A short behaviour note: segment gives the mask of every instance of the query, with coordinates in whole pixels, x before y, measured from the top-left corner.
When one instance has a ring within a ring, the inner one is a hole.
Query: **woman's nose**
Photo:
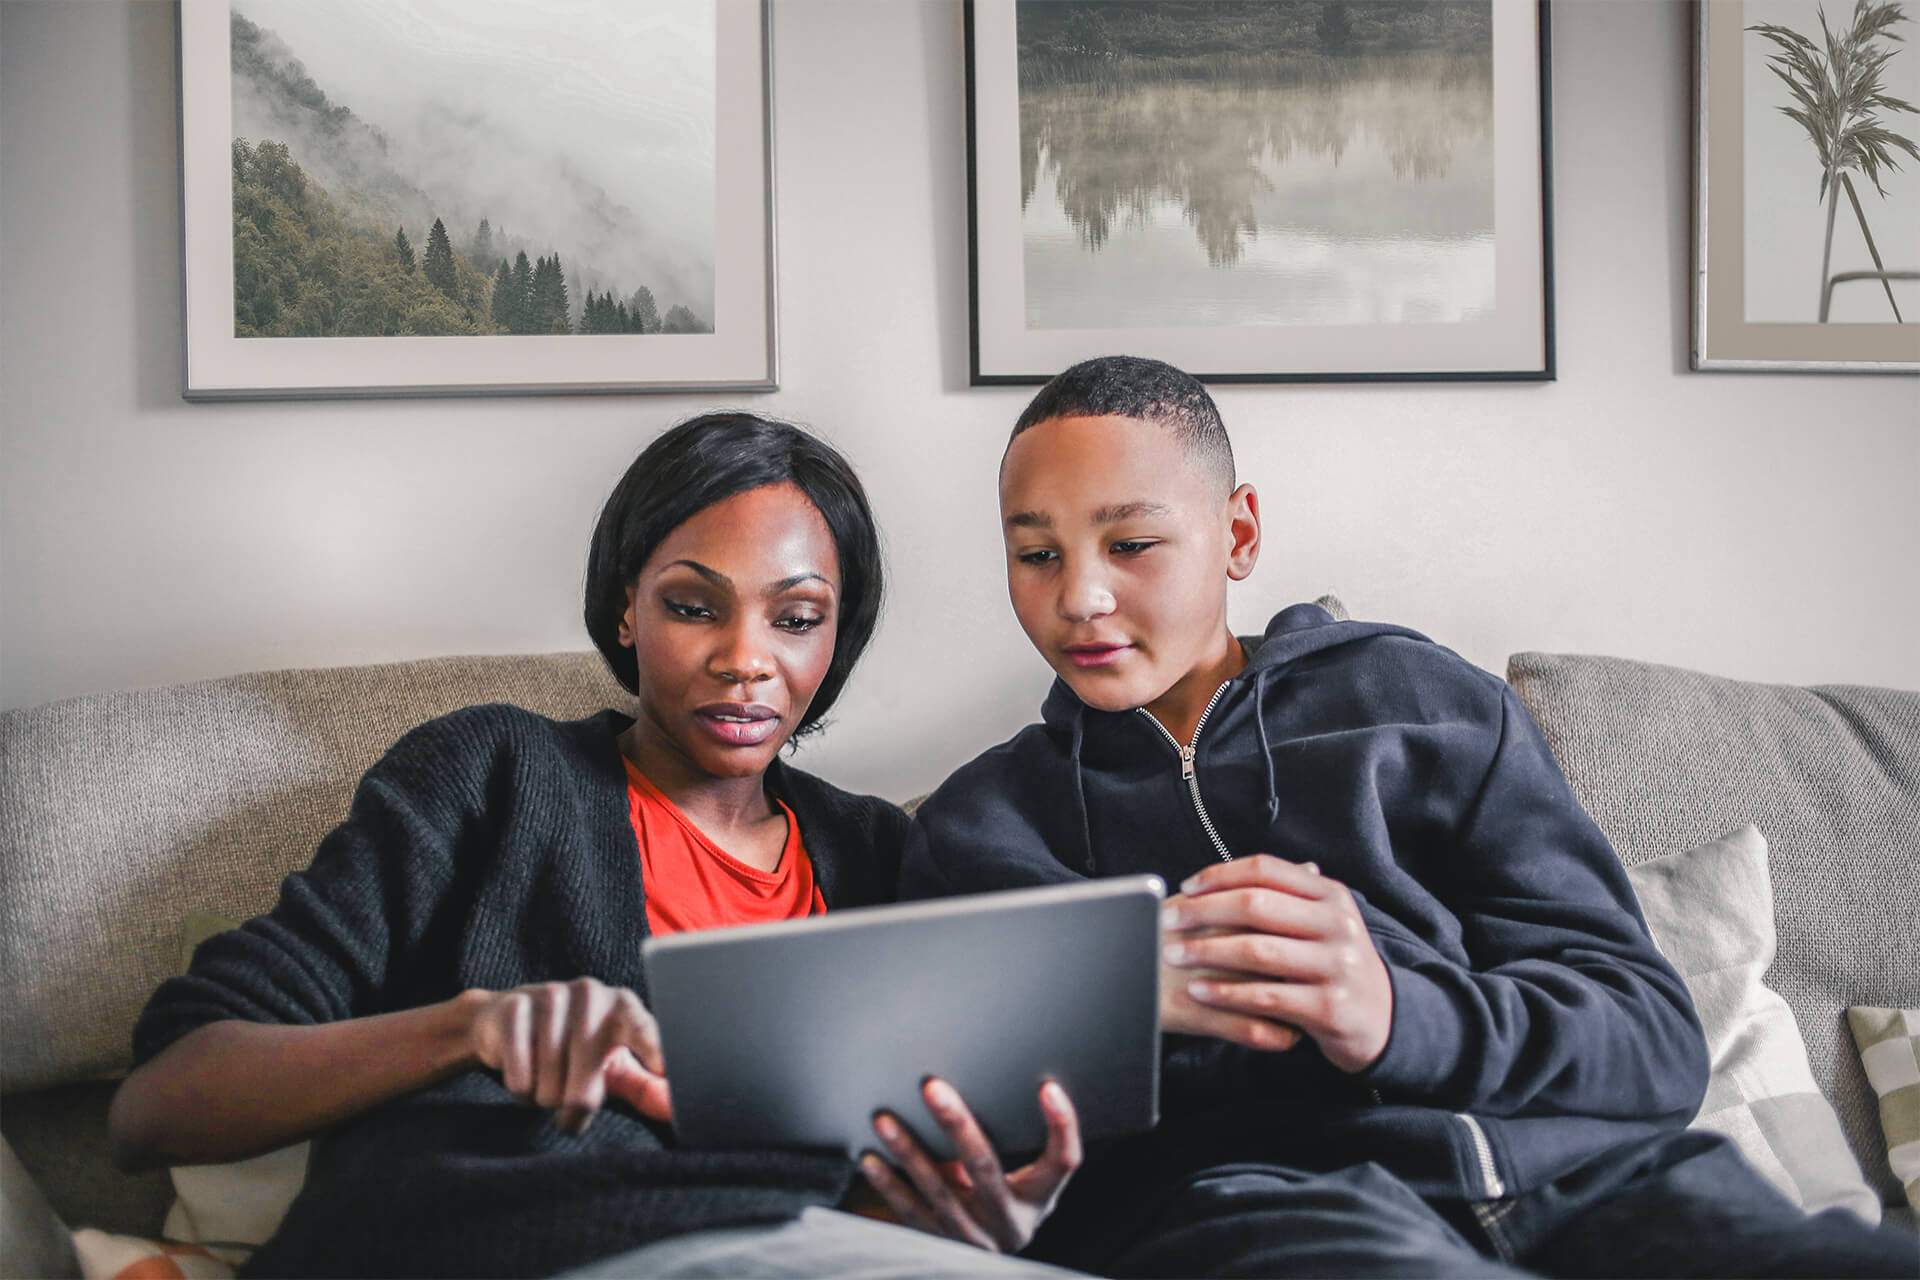
[[[771,678],[774,669],[771,657],[761,639],[758,629],[750,625],[738,625],[726,630],[722,643],[710,658],[709,672],[716,678],[731,684],[748,683]]]

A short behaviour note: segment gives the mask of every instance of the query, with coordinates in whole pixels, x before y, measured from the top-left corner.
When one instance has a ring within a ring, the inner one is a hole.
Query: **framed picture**
[[[1693,368],[1700,370],[1920,372],[1920,111],[1920,28],[1920,5],[1908,0],[1702,0],[1697,5]]]
[[[1078,360],[1114,352],[1159,357],[1211,382],[1552,379],[1554,368],[1548,142],[1548,12],[1541,0],[968,0],[967,23],[973,384],[1038,383]]]
[[[335,396],[768,390],[777,385],[768,25],[766,0],[572,0],[566,6],[499,0],[181,0],[178,7],[184,219],[185,395],[189,400]]]

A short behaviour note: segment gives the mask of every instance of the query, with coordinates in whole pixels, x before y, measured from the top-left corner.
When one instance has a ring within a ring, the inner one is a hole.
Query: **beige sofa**
[[[108,1162],[104,1118],[115,1076],[127,1067],[131,1024],[154,985],[180,968],[183,936],[195,912],[237,919],[269,907],[281,876],[305,863],[323,832],[343,814],[356,777],[408,726],[465,704],[503,700],[563,718],[626,702],[593,653],[443,659],[336,669],[258,673],[152,690],[92,695],[0,715],[0,1154],[0,1275],[74,1274],[62,1224],[157,1237],[175,1191],[166,1173],[122,1176]],[[1619,660],[1517,654],[1508,675],[1544,727],[1580,795],[1631,865],[1694,847],[1753,821],[1771,843],[1780,953],[1767,981],[1792,1004],[1822,1096],[1833,1101],[1854,1159],[1855,1197],[1895,1207],[1905,1202],[1889,1169],[1873,1101],[1840,1018],[1847,1003],[1920,1006],[1920,969],[1911,922],[1920,918],[1920,695],[1881,690],[1799,690],[1750,685]]]

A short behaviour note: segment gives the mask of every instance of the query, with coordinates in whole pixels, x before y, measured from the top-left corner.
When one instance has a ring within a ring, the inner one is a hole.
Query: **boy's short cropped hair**
[[[1122,416],[1153,423],[1172,433],[1188,458],[1222,484],[1222,493],[1234,490],[1236,475],[1230,440],[1216,405],[1204,386],[1193,376],[1165,362],[1144,357],[1113,355],[1081,361],[1052,378],[1037,392],[1015,424],[1008,443],[1032,427],[1060,418]]]

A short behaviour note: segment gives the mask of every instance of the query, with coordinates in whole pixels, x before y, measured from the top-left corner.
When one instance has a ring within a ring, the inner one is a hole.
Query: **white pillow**
[[[201,1245],[237,1265],[274,1233],[305,1180],[310,1143],[302,1142],[246,1160],[214,1165],[176,1166],[170,1172],[177,1195],[162,1232],[167,1239]]]
[[[1627,869],[1654,941],[1688,986],[1704,1029],[1712,1066],[1706,1095],[1693,1127],[1724,1133],[1773,1185],[1808,1213],[1843,1206],[1873,1224],[1882,1217],[1879,1198],[1866,1182],[1831,1105],[1813,1079],[1804,1042],[1787,1001],[1762,983],[1775,954],[1774,906],[1764,836],[1751,824],[1696,849],[1665,855]]]

